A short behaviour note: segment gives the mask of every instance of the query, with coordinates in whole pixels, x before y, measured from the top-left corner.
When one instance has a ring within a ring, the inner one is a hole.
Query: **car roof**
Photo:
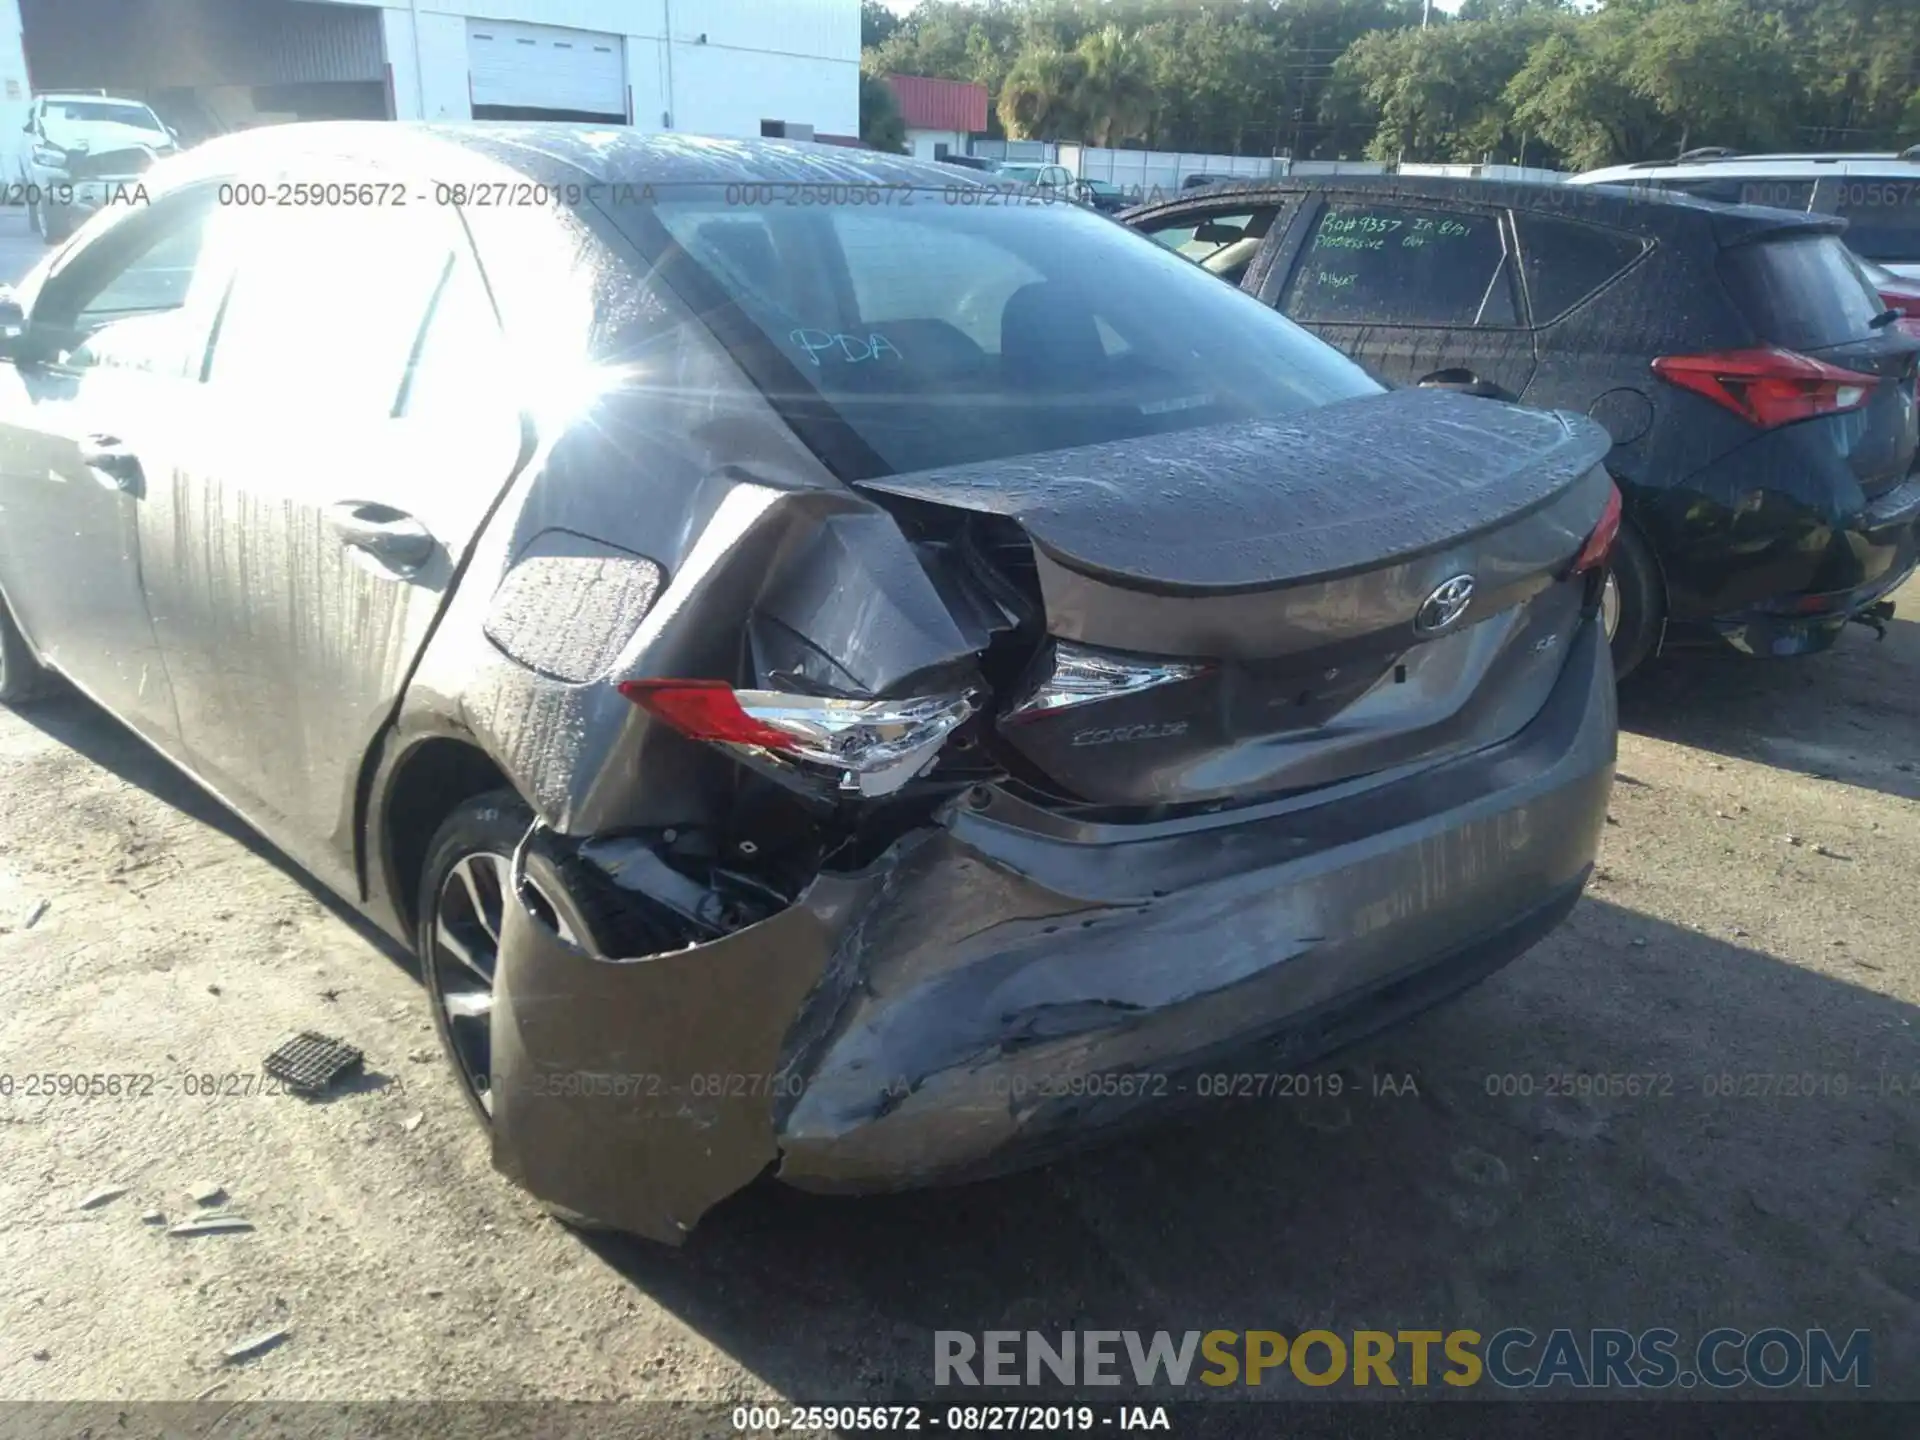
[[[323,121],[264,126],[214,137],[172,163],[172,174],[216,174],[310,156],[417,167],[471,153],[542,184],[645,184],[812,183],[886,185],[939,188],[980,183],[962,167],[834,145],[765,139],[730,139],[640,131],[627,127],[565,122],[493,122]]]
[[[1891,152],[1808,155],[1729,155],[1686,161],[1641,163],[1608,167],[1571,176],[1568,183],[1583,185],[1621,183],[1654,179],[1775,178],[1804,178],[1828,175],[1874,175],[1920,179],[1920,163]]]
[[[147,109],[147,102],[129,97],[119,96],[97,91],[55,92],[36,92],[32,98],[36,101],[44,100],[65,101],[91,101],[118,104],[137,105]]]
[[[1373,194],[1400,200],[1478,203],[1551,213],[1644,231],[1676,230],[1709,225],[1723,246],[1783,229],[1841,234],[1845,222],[1830,216],[1751,205],[1721,204],[1676,192],[1615,185],[1596,185],[1574,190],[1559,182],[1503,180],[1452,176],[1414,176],[1391,174],[1289,176],[1212,188],[1201,194],[1176,194],[1122,213],[1129,224],[1167,208],[1239,198],[1259,199],[1309,191]]]

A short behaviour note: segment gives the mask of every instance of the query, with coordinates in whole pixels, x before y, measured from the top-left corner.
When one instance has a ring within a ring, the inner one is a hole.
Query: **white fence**
[[[1132,191],[1175,191],[1192,174],[1259,180],[1294,175],[1367,174],[1393,173],[1518,181],[1556,182],[1567,178],[1565,172],[1533,167],[1492,164],[1400,164],[1368,160],[1292,160],[1283,156],[1270,157],[1110,149],[1061,143],[1055,156],[1046,156],[1073,170],[1083,179],[1106,181]]]
[[[1398,174],[1419,176],[1442,176],[1510,181],[1561,182],[1571,173],[1544,168],[1501,164],[1429,164],[1405,163],[1398,166]]]
[[[1274,158],[1133,150],[1117,150],[1069,144],[1059,145],[1058,162],[1075,171],[1079,178],[1109,182],[1131,192],[1175,191],[1190,174],[1227,176],[1250,180],[1267,179],[1281,173]]]
[[[1554,182],[1566,179],[1566,172],[1505,164],[1403,164],[1366,160],[1292,160],[1283,156],[1268,157],[1102,148],[1069,143],[975,139],[971,143],[972,154],[999,161],[1062,164],[1083,179],[1111,182],[1132,194],[1170,194],[1178,191],[1187,177],[1199,174],[1256,181],[1293,175],[1374,174],[1397,173],[1415,176],[1443,176],[1497,180]]]

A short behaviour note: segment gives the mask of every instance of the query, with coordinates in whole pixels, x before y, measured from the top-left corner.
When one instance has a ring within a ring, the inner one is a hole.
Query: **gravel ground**
[[[1341,1101],[1237,1100],[1117,1148],[999,1183],[877,1200],[829,1201],[765,1187],[729,1200],[680,1252],[567,1232],[497,1177],[441,1063],[414,972],[102,713],[73,698],[0,719],[0,1075],[16,1077],[0,1120],[0,1399],[295,1399],[643,1398],[887,1403],[929,1395],[934,1329],[1478,1328],[1670,1325],[1690,1338],[1717,1324],[1872,1331],[1877,1394],[1920,1397],[1920,1058],[1915,853],[1920,847],[1920,626],[1897,621],[1883,644],[1857,630],[1831,655],[1773,665],[1708,654],[1669,661],[1628,696],[1615,810],[1595,885],[1564,929],[1474,993],[1338,1061]],[[252,1074],[277,1039],[302,1027],[341,1035],[367,1051],[365,1081],[327,1103],[193,1089]],[[151,1076],[152,1094],[82,1099],[25,1095],[25,1075]],[[250,1233],[169,1237],[201,1184],[218,1184]],[[1547,1094],[1562,1072],[1668,1076],[1640,1097]],[[222,1362],[226,1346],[284,1328],[284,1343],[241,1366]],[[39,253],[0,215],[0,267]],[[1814,1094],[1715,1094],[1723,1076],[1760,1092],[1809,1076]]]

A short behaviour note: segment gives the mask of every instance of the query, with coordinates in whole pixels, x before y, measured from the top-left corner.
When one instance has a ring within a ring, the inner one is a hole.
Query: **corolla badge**
[[[1470,574],[1460,574],[1445,580],[1422,603],[1413,621],[1416,633],[1431,635],[1442,633],[1452,628],[1469,609],[1476,584]]]

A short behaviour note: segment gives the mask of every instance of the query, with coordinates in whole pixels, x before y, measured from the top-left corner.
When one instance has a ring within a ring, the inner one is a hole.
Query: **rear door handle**
[[[139,498],[144,492],[144,474],[138,457],[115,436],[95,434],[87,437],[80,445],[79,458],[102,486]]]
[[[437,541],[424,524],[409,514],[376,502],[350,502],[329,505],[325,511],[326,522],[343,545],[362,550],[395,569],[409,571],[423,565],[434,553]]]

